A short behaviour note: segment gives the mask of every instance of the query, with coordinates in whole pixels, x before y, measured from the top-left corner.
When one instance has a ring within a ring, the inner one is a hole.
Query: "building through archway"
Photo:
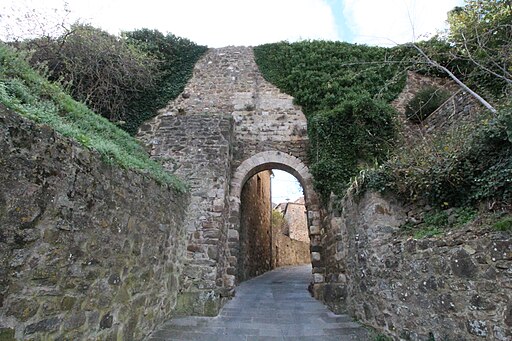
[[[240,225],[239,236],[240,244],[237,269],[238,280],[243,281],[278,267],[292,265],[311,264],[310,251],[310,242],[307,224],[307,218],[303,195],[294,202],[287,201],[275,203],[274,187],[282,184],[276,183],[274,173],[279,171],[265,170],[256,174],[246,181],[242,188],[240,200]]]

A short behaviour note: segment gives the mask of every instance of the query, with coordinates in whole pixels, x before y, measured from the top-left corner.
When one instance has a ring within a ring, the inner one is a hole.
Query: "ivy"
[[[348,186],[349,180],[368,164],[384,160],[392,143],[394,135],[393,116],[395,111],[387,104],[403,89],[406,74],[404,66],[409,62],[403,59],[404,54],[402,50],[363,46],[339,42],[317,41],[304,41],[295,43],[284,42],[262,45],[255,48],[256,61],[265,78],[294,97],[297,104],[301,106],[308,120],[308,134],[310,142],[309,155],[310,168],[314,178],[316,188],[325,200],[331,193],[342,194]]]
[[[186,84],[192,75],[193,67],[199,59],[206,51],[207,47],[198,45],[187,39],[181,38],[169,33],[165,35],[156,30],[142,29],[124,33],[123,36],[132,46],[150,55],[158,60],[159,70],[159,77],[155,85],[147,88],[137,96],[133,98],[131,102],[128,106],[130,108],[122,128],[131,134],[135,134],[141,123],[153,117],[157,114],[157,110],[162,108],[170,101],[176,98],[183,90]]]

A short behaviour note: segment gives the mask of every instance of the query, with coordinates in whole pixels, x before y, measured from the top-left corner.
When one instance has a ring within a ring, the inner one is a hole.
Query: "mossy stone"
[[[10,328],[0,328],[0,341],[15,341],[15,330]]]

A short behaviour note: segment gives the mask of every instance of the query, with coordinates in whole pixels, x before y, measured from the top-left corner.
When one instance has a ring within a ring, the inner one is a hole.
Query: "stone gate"
[[[304,189],[311,246],[311,254],[315,284],[321,284],[324,279],[321,254],[320,237],[321,216],[318,198],[312,187],[312,179],[307,167],[306,148],[308,143],[306,119],[300,108],[293,104],[293,98],[264,80],[255,63],[252,48],[244,47],[228,47],[209,50],[195,66],[193,76],[180,96],[160,111],[158,115],[141,127],[138,136],[145,143],[153,158],[161,160],[165,167],[188,181],[191,187],[191,201],[185,221],[188,233],[187,256],[180,280],[180,291],[177,307],[178,313],[188,314],[213,315],[217,313],[224,298],[230,296],[237,281],[236,275],[240,245],[240,196],[244,183],[258,172],[271,169],[279,169],[289,172],[297,178]]]

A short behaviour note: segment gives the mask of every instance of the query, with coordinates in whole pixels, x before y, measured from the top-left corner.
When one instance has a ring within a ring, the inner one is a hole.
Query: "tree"
[[[507,96],[511,95],[512,84],[512,0],[466,0],[465,7],[457,7],[448,14],[448,20],[450,28],[448,39],[454,48],[454,57],[470,62],[466,71],[466,77],[473,83],[478,83],[482,85],[496,97]]]

